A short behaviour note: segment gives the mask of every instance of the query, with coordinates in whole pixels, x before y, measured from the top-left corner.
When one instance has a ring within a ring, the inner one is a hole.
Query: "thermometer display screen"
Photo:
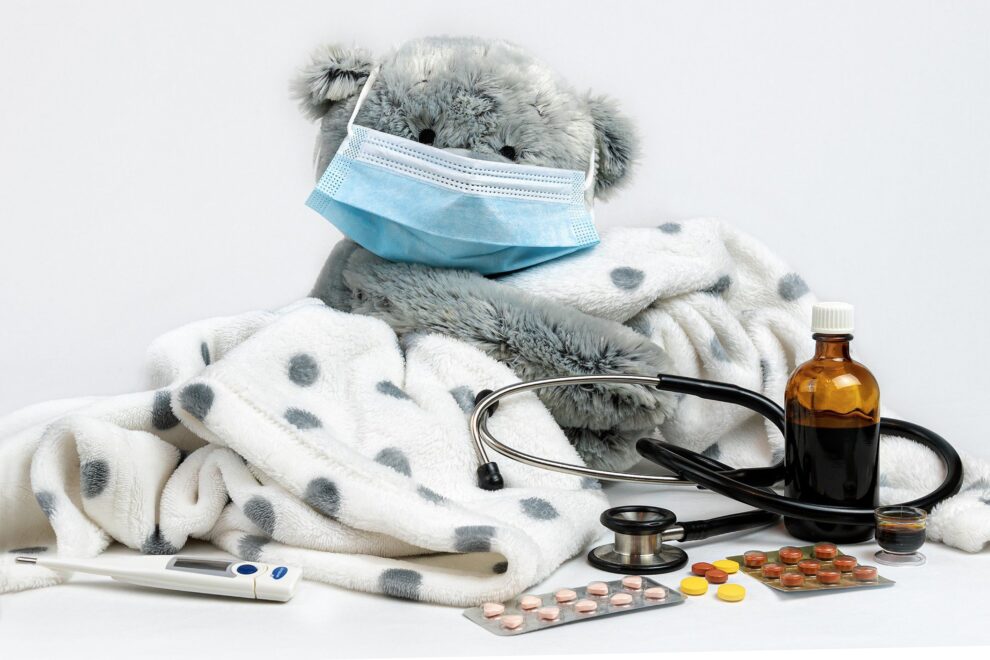
[[[231,575],[228,569],[233,562],[226,560],[216,560],[200,558],[186,557],[175,557],[167,567],[171,569],[222,576],[227,576]]]

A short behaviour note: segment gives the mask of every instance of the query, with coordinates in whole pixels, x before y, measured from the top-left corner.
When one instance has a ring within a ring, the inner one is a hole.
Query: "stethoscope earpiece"
[[[591,549],[587,560],[595,567],[608,572],[630,574],[657,574],[676,570],[687,564],[688,556],[682,549],[664,544],[664,540],[678,540],[683,538],[684,530],[677,522],[675,514],[669,510],[657,507],[642,505],[612,507],[601,514],[601,523],[614,534],[614,542]]]

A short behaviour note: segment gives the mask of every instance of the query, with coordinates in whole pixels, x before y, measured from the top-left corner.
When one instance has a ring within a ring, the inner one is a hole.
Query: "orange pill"
[[[847,555],[839,555],[832,560],[833,566],[837,569],[844,572],[850,572],[856,567],[858,562],[855,557]]]
[[[817,577],[818,582],[824,584],[836,584],[840,582],[841,578],[841,573],[839,570],[829,569],[818,570]]]
[[[792,587],[803,586],[806,577],[800,572],[785,572],[780,577],[780,582],[783,586]]]
[[[815,544],[813,552],[816,558],[826,560],[832,559],[838,555],[838,547],[833,543],[825,542]]]
[[[781,548],[778,552],[781,561],[786,564],[797,564],[804,556],[803,551],[799,548],[792,546],[786,546]]]
[[[751,550],[744,553],[743,557],[745,566],[751,568],[761,568],[768,560],[766,552]]]
[[[778,563],[766,563],[761,568],[761,570],[763,577],[771,579],[779,578],[784,571],[784,566]]]
[[[716,568],[713,568],[706,572],[704,576],[709,583],[714,584],[720,584],[725,583],[728,579],[728,575],[726,572]]]
[[[692,573],[699,576],[704,577],[708,571],[713,569],[715,567],[711,564],[706,562],[697,562],[692,565],[691,570]]]
[[[814,559],[805,559],[798,562],[797,566],[799,571],[805,575],[813,575],[817,574],[821,565],[821,561]]]
[[[876,580],[878,574],[877,572],[877,568],[872,566],[861,565],[855,567],[853,570],[853,575],[856,580],[865,582]]]

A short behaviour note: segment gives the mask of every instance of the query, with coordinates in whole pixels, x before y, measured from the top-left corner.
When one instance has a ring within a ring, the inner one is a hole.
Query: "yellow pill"
[[[729,574],[732,574],[738,572],[739,568],[738,562],[732,560],[725,559],[721,560],[713,561],[713,566]]]
[[[716,594],[719,599],[731,602],[735,602],[743,600],[746,592],[744,587],[740,585],[731,583],[727,583],[719,586]]]
[[[702,595],[706,593],[708,588],[708,583],[706,579],[698,576],[691,576],[683,579],[680,584],[680,588],[681,592],[687,595]]]

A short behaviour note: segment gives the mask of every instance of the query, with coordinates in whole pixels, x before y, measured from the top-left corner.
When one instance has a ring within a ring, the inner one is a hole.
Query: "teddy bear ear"
[[[303,67],[291,85],[291,96],[299,101],[302,112],[313,119],[319,119],[328,112],[333,105],[358,93],[374,66],[372,55],[363,49],[327,45],[318,49],[312,54],[310,63]]]
[[[620,112],[616,102],[604,96],[589,95],[587,100],[596,135],[597,159],[595,190],[596,197],[606,197],[611,190],[625,181],[638,154],[638,138],[632,122]]]

